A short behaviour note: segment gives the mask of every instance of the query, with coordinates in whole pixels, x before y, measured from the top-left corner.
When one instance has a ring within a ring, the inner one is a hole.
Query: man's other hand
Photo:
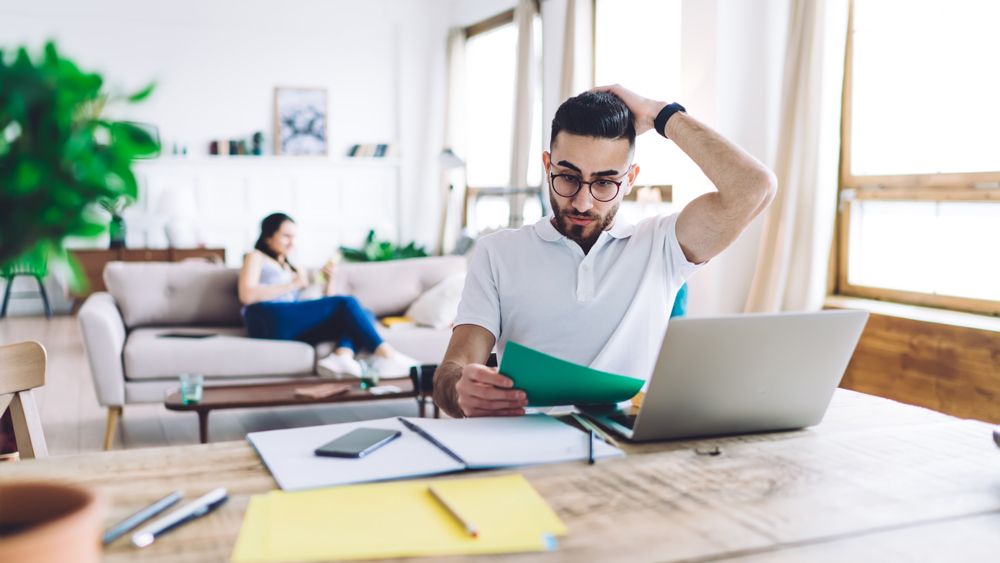
[[[513,389],[513,380],[500,374],[497,368],[491,368],[481,364],[466,364],[462,370],[462,374],[455,386],[458,405],[466,417],[497,416],[518,416],[524,414],[527,401],[524,391]]]

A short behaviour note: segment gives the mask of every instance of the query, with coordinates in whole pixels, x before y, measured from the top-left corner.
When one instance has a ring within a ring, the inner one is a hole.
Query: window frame
[[[855,175],[851,173],[851,139],[854,18],[854,0],[850,0],[842,90],[841,139],[838,194],[839,201],[834,242],[834,269],[835,275],[831,276],[831,294],[872,299],[991,315],[1000,317],[1000,301],[996,301],[858,285],[849,283],[849,262],[851,211],[853,201],[889,200],[902,201],[965,201],[969,202],[1000,201],[1000,171],[968,173],[878,175]]]

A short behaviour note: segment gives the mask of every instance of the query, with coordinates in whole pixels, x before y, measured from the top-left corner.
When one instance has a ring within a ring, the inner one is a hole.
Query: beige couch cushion
[[[354,295],[362,305],[371,310],[379,317],[402,314],[413,301],[426,291],[453,274],[466,271],[467,266],[466,259],[461,256],[442,256],[357,264],[345,263],[337,268],[335,289],[338,294]]]
[[[106,266],[103,276],[106,286],[118,305],[126,326],[130,328],[155,325],[203,325],[242,326],[237,291],[238,270],[212,264],[198,263],[166,263],[148,262],[134,263],[112,262]]]
[[[308,344],[295,341],[264,340],[247,338],[242,328],[228,327],[205,327],[186,329],[157,327],[136,329],[130,333],[125,344],[124,355],[125,377],[130,380],[174,378],[181,373],[200,373],[209,378],[269,377],[314,373],[315,349]],[[158,335],[168,332],[209,332],[218,334],[209,338],[197,339],[162,337]]]

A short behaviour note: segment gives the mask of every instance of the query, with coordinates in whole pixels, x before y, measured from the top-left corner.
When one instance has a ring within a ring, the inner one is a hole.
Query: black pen
[[[103,537],[103,543],[107,545],[138,526],[143,522],[157,515],[179,501],[184,494],[180,491],[174,491],[174,492],[158,500],[152,504],[140,510],[129,516],[107,530]]]
[[[224,504],[228,498],[226,488],[217,488],[137,531],[131,538],[132,544],[138,547],[145,547],[153,543],[156,538],[185,523],[205,515]]]
[[[594,455],[595,433],[591,428],[589,431],[589,441],[588,460],[588,464],[593,465],[595,461]]]

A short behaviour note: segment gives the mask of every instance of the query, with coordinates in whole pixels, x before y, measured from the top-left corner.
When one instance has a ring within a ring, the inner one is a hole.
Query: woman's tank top
[[[278,285],[291,283],[295,273],[288,269],[283,268],[274,261],[269,259],[263,261],[260,276],[260,285]],[[270,300],[268,302],[293,302],[298,300],[300,291],[295,289]]]

